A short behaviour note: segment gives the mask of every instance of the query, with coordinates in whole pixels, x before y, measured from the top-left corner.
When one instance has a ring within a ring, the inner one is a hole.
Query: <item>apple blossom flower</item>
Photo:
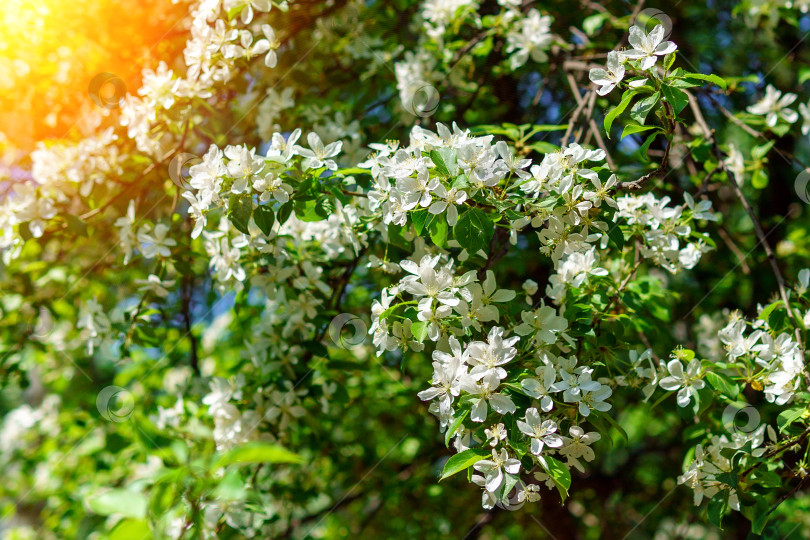
[[[626,58],[641,61],[640,66],[641,70],[648,70],[654,66],[658,56],[662,56],[673,52],[677,49],[677,45],[673,42],[669,41],[663,41],[665,31],[664,26],[659,24],[647,35],[642,28],[634,25],[629,30],[629,43],[634,48],[620,53]]]
[[[542,420],[536,408],[528,408],[525,414],[525,422],[518,420],[517,425],[521,432],[527,435],[531,438],[531,445],[530,449],[533,454],[538,455],[542,452],[543,447],[558,448],[563,444],[562,438],[555,433],[557,430],[557,423],[550,419]]]
[[[310,147],[309,149],[298,146],[297,149],[298,153],[305,158],[304,163],[305,168],[309,169],[325,167],[330,170],[337,170],[338,166],[334,160],[329,158],[337,156],[341,152],[343,141],[332,142],[325,146],[319,136],[314,132],[310,132],[307,136],[307,141]]]
[[[697,396],[697,391],[701,389],[705,386],[705,382],[701,378],[701,364],[699,359],[695,358],[690,361],[685,372],[683,368],[683,365],[679,359],[673,359],[668,362],[667,369],[670,375],[660,380],[659,384],[664,390],[671,391],[677,390],[677,405],[684,408],[688,405],[691,398]]]
[[[746,108],[751,114],[760,115],[765,115],[766,119],[766,124],[770,127],[775,127],[780,118],[790,124],[796,122],[798,118],[798,113],[792,109],[786,108],[790,105],[797,99],[797,95],[792,93],[785,93],[784,95],[769,84],[766,88],[765,96],[757,103]]]
[[[623,79],[625,72],[625,68],[622,62],[622,57],[618,51],[612,51],[608,53],[606,68],[592,68],[589,73],[589,78],[594,84],[598,85],[597,94],[603,96],[611,92]]]
[[[520,471],[520,461],[514,458],[510,458],[505,448],[499,451],[492,449],[492,459],[484,459],[477,462],[473,466],[476,471],[483,473],[485,481],[485,489],[490,492],[496,491],[500,486],[503,481],[504,473],[515,475]]]

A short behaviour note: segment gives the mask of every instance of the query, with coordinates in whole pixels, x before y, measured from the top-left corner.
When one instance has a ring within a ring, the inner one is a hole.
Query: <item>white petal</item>
[[[488,409],[486,399],[482,398],[476,402],[471,411],[471,419],[475,422],[483,422],[486,418],[487,413]]]
[[[495,411],[501,414],[513,413],[516,409],[515,405],[509,397],[505,395],[501,394],[492,394],[489,399],[490,403]]]

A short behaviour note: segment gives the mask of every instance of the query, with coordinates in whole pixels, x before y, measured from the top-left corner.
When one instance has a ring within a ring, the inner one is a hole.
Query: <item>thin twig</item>
[[[574,111],[563,138],[562,137],[561,146],[566,146],[573,131],[574,127],[578,120],[586,104],[586,100],[580,95],[578,87],[572,76],[569,72],[566,72],[566,76],[571,87],[576,100],[579,103]]]
[[[615,189],[618,191],[640,191],[648,181],[653,178],[659,177],[664,175],[667,166],[670,150],[672,144],[670,140],[666,146],[662,160],[660,164],[656,169],[634,181],[622,182],[616,184]]]
[[[758,462],[752,465],[742,473],[739,478],[741,482],[755,469],[760,465],[766,462],[766,460],[779,454],[802,442],[810,433],[810,427],[807,427],[803,432],[795,436],[782,444],[760,456]]]
[[[754,225],[755,232],[764,249],[770,265],[776,278],[781,299],[794,325],[794,334],[799,347],[802,366],[805,364],[804,344],[801,333],[801,326],[791,306],[787,292],[787,285],[776,259],[774,252],[767,240],[766,235],[756,215],[733,175],[723,161],[723,155],[718,146],[713,133],[711,139],[715,155],[725,172],[727,177],[743,207]],[[805,377],[810,384],[810,374],[805,369]]]
[[[642,259],[638,258],[633,267],[626,277],[622,281],[616,291],[610,299],[604,311],[606,316],[618,300],[620,295],[636,274],[641,265]],[[601,323],[604,317],[601,317],[595,321],[595,332],[597,336],[600,335],[601,329]]]
[[[716,230],[727,246],[734,254],[737,258],[742,269],[745,274],[750,274],[750,268],[745,260],[746,256],[737,246],[731,237],[722,226],[719,226]]]
[[[804,343],[801,331],[802,327],[790,305],[786,282],[780,269],[773,251],[768,241],[765,233],[755,213],[729,168],[724,161],[724,155],[718,145],[714,131],[710,129],[703,116],[696,99],[691,93],[686,92],[689,99],[689,104],[704,135],[711,145],[719,166],[723,169],[729,182],[753,224],[755,232],[764,249],[770,265],[775,276],[779,290],[780,297],[794,326],[794,335],[799,347],[799,352],[802,365],[805,365]],[[805,368],[804,373],[805,381],[810,385],[810,372]]]
[[[595,130],[595,124],[592,120],[592,116],[595,104],[596,98],[596,93],[592,91],[588,93],[587,102],[587,107],[585,113],[585,117],[588,122],[589,127],[591,131],[598,131],[598,129]],[[587,140],[586,142],[583,144],[587,144]]]

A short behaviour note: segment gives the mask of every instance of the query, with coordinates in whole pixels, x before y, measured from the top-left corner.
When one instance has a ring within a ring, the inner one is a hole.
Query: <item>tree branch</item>
[[[614,190],[621,191],[638,191],[642,189],[647,182],[653,178],[662,177],[665,175],[665,170],[667,166],[671,145],[671,141],[668,141],[661,163],[656,169],[634,181],[622,182],[617,183]]]
[[[733,175],[724,161],[724,155],[718,145],[714,131],[710,129],[703,116],[696,99],[691,93],[686,92],[689,99],[689,104],[704,135],[711,145],[719,166],[723,169],[729,182],[753,224],[756,235],[765,252],[777,282],[780,297],[794,326],[794,336],[799,346],[799,352],[802,364],[805,365],[805,355],[800,323],[790,305],[786,283],[778,264],[772,248],[767,240],[767,236],[751,206]],[[806,383],[810,385],[810,374],[806,368],[803,370]]]

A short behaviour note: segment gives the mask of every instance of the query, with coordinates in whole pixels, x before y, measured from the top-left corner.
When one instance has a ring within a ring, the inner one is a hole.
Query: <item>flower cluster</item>
[[[717,496],[726,500],[729,507],[735,510],[740,511],[740,503],[737,490],[728,483],[721,480],[724,475],[732,475],[732,460],[728,458],[729,453],[738,451],[744,447],[749,448],[748,452],[755,457],[763,455],[767,449],[762,447],[765,438],[766,426],[761,424],[756,430],[749,433],[735,432],[731,439],[726,435],[714,436],[706,447],[702,445],[697,445],[694,450],[694,457],[684,474],[678,477],[678,483],[683,484],[692,489],[694,493],[694,505],[700,505],[704,498],[710,499]],[[772,427],[767,426],[767,430],[772,440],[777,437]]]
[[[552,19],[548,16],[542,16],[538,10],[532,9],[524,16],[519,15],[517,10],[508,11],[506,17],[511,21],[511,29],[507,34],[507,45],[506,52],[511,53],[510,60],[510,68],[516,69],[522,66],[530,59],[537,63],[545,62],[548,58],[546,52],[550,47],[553,41],[553,36],[550,29]]]
[[[277,65],[277,49],[282,45],[268,24],[246,27],[253,19],[256,12],[269,12],[272,4],[269,0],[255,1],[227,0],[222,7],[227,10],[227,4],[241,12],[240,18],[230,19],[220,12],[220,1],[202,1],[192,10],[191,35],[183,52],[187,69],[185,76],[178,76],[161,61],[156,71],[143,69],[143,83],[136,96],[128,94],[122,102],[120,124],[127,128],[127,134],[136,144],[139,151],[151,156],[160,157],[177,140],[177,136],[163,126],[166,115],[172,115],[174,121],[187,121],[182,107],[175,107],[175,102],[179,100],[185,105],[196,99],[209,99],[217,88],[233,78],[236,66],[264,55],[264,65],[271,69]]]
[[[677,481],[693,489],[695,506],[709,498],[714,506],[725,505],[735,510],[741,510],[739,488],[747,483],[746,490],[754,489],[769,474],[774,475],[785,467],[784,463],[766,461],[769,456],[788,450],[796,441],[795,431],[791,432],[791,425],[805,414],[806,384],[807,376],[803,348],[784,326],[784,304],[781,300],[759,309],[758,317],[752,321],[746,320],[737,311],[729,314],[725,325],[707,316],[703,316],[699,337],[705,357],[701,359],[690,349],[677,348],[667,366],[668,374],[657,382],[662,389],[676,393],[678,407],[691,407],[693,413],[707,407],[706,400],[711,401],[711,390],[719,394],[726,404],[722,416],[722,432],[706,428],[704,442],[692,448],[693,456]],[[763,421],[759,410],[741,399],[740,383],[746,384],[751,394],[759,393],[780,412],[777,417],[778,433],[773,425]],[[800,297],[810,280],[810,270],[803,269],[795,288]],[[802,478],[807,474],[803,460],[789,472]],[[807,327],[810,320],[809,309],[802,326]],[[769,473],[757,468],[767,463]]]
[[[554,434],[561,424],[569,423],[572,414],[582,420],[610,410],[611,385],[646,384],[644,397],[649,397],[660,375],[656,368],[644,366],[651,361],[649,354],[635,355],[630,377],[595,379],[594,370],[569,352],[574,340],[565,333],[570,324],[561,311],[540,301],[532,309],[520,311],[520,323],[507,328],[502,322],[518,294],[513,290],[498,288],[493,271],[462,270],[467,261],[487,254],[459,243],[458,232],[479,205],[515,205],[510,234],[513,238],[531,223],[557,271],[551,276],[547,294],[559,303],[567,290],[583,287],[589,278],[614,282],[606,269],[599,266],[596,251],[607,237],[608,223],[594,219],[594,213],[615,208],[615,216],[636,228],[630,234],[646,239],[643,254],[651,259],[657,247],[661,259],[673,273],[686,266],[678,262],[678,243],[661,239],[661,233],[690,235],[689,220],[713,218],[707,202],[696,206],[690,198],[684,207],[668,208],[668,198],[660,201],[651,196],[612,198],[616,177],[602,181],[597,170],[586,168],[584,163],[604,160],[604,153],[574,144],[545,156],[539,164],[520,158],[502,141],[493,144],[492,137],[476,137],[454,125],[452,130],[439,123],[436,134],[415,126],[409,146],[375,145],[376,153],[361,165],[369,169],[374,180],[369,196],[369,210],[380,213],[383,223],[404,227],[421,225],[422,231],[448,223],[456,234],[454,247],[462,249],[457,258],[425,245],[398,265],[405,274],[395,285],[385,288],[373,305],[371,334],[379,356],[392,349],[421,351],[431,342],[435,343],[432,387],[419,393],[461,453],[489,440],[493,457],[475,466],[483,475],[472,480],[484,488],[484,506],[517,498],[536,500],[538,489],[521,481],[520,471],[533,472],[518,463],[525,456],[534,456],[532,463],[546,476],[553,454],[565,459],[563,467],[583,468],[578,458],[594,459],[591,449],[579,451],[585,431],[579,423],[568,424],[568,431],[579,436],[567,440]],[[521,418],[518,431],[510,433],[502,426],[509,417]],[[520,367],[530,367],[537,377],[529,376]],[[637,214],[629,210],[634,200]],[[640,209],[647,200],[650,210]],[[530,297],[538,288],[529,286]],[[397,264],[387,271],[397,273]]]
[[[624,78],[626,72],[625,63],[630,62],[641,71],[651,71],[655,66],[659,57],[667,55],[677,50],[677,46],[674,42],[664,41],[665,27],[659,24],[654,27],[647,35],[642,28],[635,26],[629,28],[629,42],[633,49],[608,52],[606,68],[591,68],[589,75],[591,81],[600,87],[596,92],[600,95],[605,95],[612,91]],[[644,83],[644,79],[635,79],[629,83],[631,87],[640,85]]]
[[[473,46],[486,36],[499,36],[505,40],[508,61],[503,66],[510,70],[518,70],[530,60],[541,64],[548,60],[547,52],[555,41],[555,37],[551,30],[552,17],[534,9],[523,9],[521,2],[512,0],[499,0],[499,11],[495,14],[485,13],[481,2],[477,0],[425,0],[421,7],[424,35],[417,50],[406,51],[403,57],[394,65],[400,99],[405,111],[418,116],[431,116],[434,107],[421,107],[421,102],[438,99],[438,92],[434,86],[447,85],[463,88],[466,79],[455,71],[453,51],[446,46],[453,38],[474,32],[480,35],[470,39]],[[442,68],[450,65],[449,80],[441,75]],[[431,92],[427,97],[420,92]],[[469,62],[463,56],[460,61]]]
[[[689,194],[685,194],[686,202],[680,206],[669,206],[670,199],[666,197],[659,199],[648,193],[642,196],[628,196],[617,198],[617,206],[616,219],[626,222],[631,229],[643,231],[644,243],[640,250],[642,256],[674,273],[682,269],[692,269],[697,263],[703,254],[711,250],[711,246],[706,242],[707,237],[693,230],[694,222],[699,220],[716,221],[717,217],[711,210],[711,201],[705,200],[696,203]]]

